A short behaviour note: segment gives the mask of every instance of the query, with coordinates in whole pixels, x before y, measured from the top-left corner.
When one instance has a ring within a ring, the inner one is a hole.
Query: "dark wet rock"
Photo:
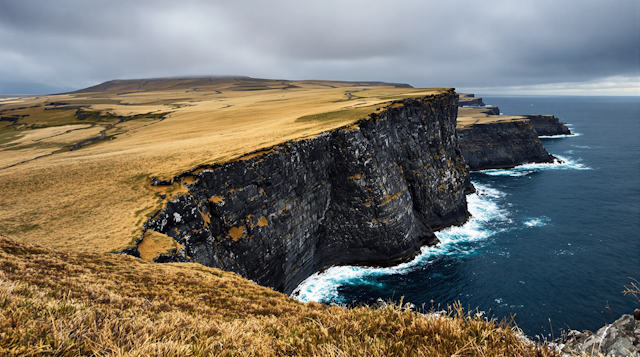
[[[129,255],[133,256],[137,258],[141,258],[141,256],[137,248],[138,247],[130,247],[132,248],[127,248],[123,250],[115,252],[114,253],[114,254]]]
[[[187,186],[190,194],[179,197],[149,219],[145,227],[171,236],[185,247],[185,256],[202,264],[235,272],[262,285],[289,293],[303,280],[318,270],[337,264],[393,264],[413,256],[422,245],[437,243],[433,230],[464,222],[468,216],[465,193],[472,189],[456,133],[457,94],[451,92],[441,95],[395,102],[378,115],[374,114],[352,125],[325,133],[315,138],[290,142],[248,155],[235,161],[190,171],[195,182]]]
[[[486,113],[489,115],[500,115],[500,111],[499,107],[495,106],[490,106],[486,107]]]
[[[563,346],[562,351],[565,353],[596,355],[600,354],[608,356],[632,356],[636,357],[640,356],[639,340],[640,336],[640,321],[636,320],[632,315],[624,315],[612,324],[604,326],[595,333],[587,331],[583,332],[574,332],[574,336]]]
[[[530,121],[532,126],[539,136],[571,135],[571,132],[567,126],[563,123],[559,121],[559,119],[552,115],[522,115]]]
[[[174,179],[167,180],[163,180],[152,177],[150,178],[152,186],[168,186],[173,185],[174,181]]]
[[[543,146],[536,132],[528,120],[515,120],[511,121],[494,122],[483,124],[472,124],[458,129],[459,145],[466,162],[471,170],[498,169],[511,168],[524,163],[541,163],[554,162],[555,157],[549,154]]]
[[[192,259],[186,255],[185,249],[176,250],[178,249],[172,249],[167,253],[161,254],[156,257],[152,261],[156,263],[162,263],[183,262],[192,262]]]

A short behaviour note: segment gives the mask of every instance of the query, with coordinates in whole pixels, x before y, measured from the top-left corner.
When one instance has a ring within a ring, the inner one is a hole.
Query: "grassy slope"
[[[343,308],[312,303],[302,304],[284,295],[252,283],[234,274],[193,264],[154,264],[130,257],[100,253],[78,253],[58,251],[20,243],[0,236],[0,356],[52,355],[63,356],[90,355],[126,356],[158,355],[173,356],[235,355],[420,356],[558,356],[546,348],[524,342],[509,327],[500,327],[473,314],[465,315],[459,309],[451,315],[438,317],[421,315],[400,306]]]
[[[249,152],[301,137],[311,136],[352,122],[376,110],[382,103],[394,99],[440,93],[442,89],[398,88],[371,83],[263,80],[246,78],[181,79],[114,81],[75,93],[0,101],[0,117],[20,117],[13,125],[10,121],[0,121],[0,163],[12,164],[42,155],[47,156],[8,168],[0,167],[0,182],[3,198],[0,202],[0,232],[20,241],[34,243],[53,248],[89,252],[107,252],[128,247],[140,236],[142,225],[146,218],[161,207],[162,201],[148,184],[150,176],[166,178],[202,164],[228,161]],[[108,138],[75,151],[67,151],[71,144],[96,135],[99,130],[105,130]],[[158,242],[147,248],[150,256],[173,245],[169,240],[154,237]],[[86,105],[82,110],[96,114],[80,121],[75,115],[78,105]],[[123,115],[132,120],[115,125]]]

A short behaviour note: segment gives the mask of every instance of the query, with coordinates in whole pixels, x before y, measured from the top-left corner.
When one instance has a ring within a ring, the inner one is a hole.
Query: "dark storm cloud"
[[[637,0],[599,1],[388,1],[181,1],[0,1],[0,91],[12,83],[40,83],[60,87],[84,87],[115,78],[136,78],[185,75],[238,74],[264,78],[368,80],[407,82],[417,86],[495,87],[536,85],[564,82],[587,82],[612,77],[636,80],[639,74],[640,6]]]

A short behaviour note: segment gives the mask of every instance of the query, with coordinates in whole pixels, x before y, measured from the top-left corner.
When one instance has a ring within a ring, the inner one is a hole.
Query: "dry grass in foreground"
[[[543,346],[524,342],[510,326],[487,321],[473,314],[464,314],[459,307],[447,316],[422,315],[402,306],[392,305],[381,308],[359,307],[348,309],[314,303],[302,304],[284,295],[252,283],[234,274],[193,264],[154,264],[127,256],[56,251],[0,238],[0,356],[74,356],[83,355],[106,356],[197,356],[214,355],[385,356],[559,356]]]

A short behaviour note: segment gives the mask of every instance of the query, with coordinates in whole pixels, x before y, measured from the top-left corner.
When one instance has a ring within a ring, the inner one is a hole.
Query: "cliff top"
[[[525,120],[527,119],[522,116],[516,116],[496,115],[491,112],[491,109],[485,108],[461,108],[458,108],[457,128],[462,128],[476,124],[485,124],[495,122],[505,122]]]
[[[256,79],[245,77],[193,77],[112,81],[71,93],[33,97],[0,99],[0,180],[3,184],[3,199],[0,205],[0,233],[53,248],[103,252],[124,248],[139,236],[144,219],[161,207],[161,200],[147,183],[150,176],[167,178],[203,164],[225,162],[251,152],[291,140],[311,136],[352,123],[394,100],[443,93],[450,89],[419,89],[405,85],[374,82],[295,81]],[[158,245],[170,247],[175,243],[158,238]]]

